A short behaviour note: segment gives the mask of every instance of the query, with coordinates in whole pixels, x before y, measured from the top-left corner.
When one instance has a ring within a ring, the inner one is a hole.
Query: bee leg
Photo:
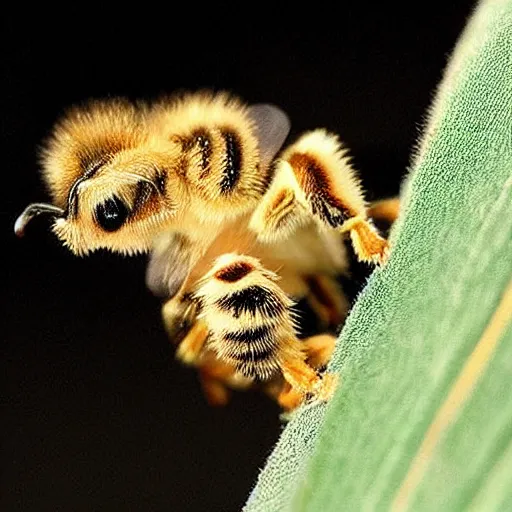
[[[376,221],[384,222],[390,225],[395,222],[398,216],[400,208],[400,201],[398,197],[394,197],[372,202],[367,211],[368,215]]]
[[[292,313],[293,302],[277,284],[278,275],[264,268],[256,258],[234,254],[228,254],[220,257],[215,263],[212,269],[202,280],[195,294],[196,298],[201,302],[201,312],[198,317],[209,327],[208,348],[223,362],[233,367],[237,373],[251,379],[257,379],[262,382],[268,382],[280,374],[284,379],[303,400],[309,397],[321,400],[328,399],[332,390],[332,379],[319,373],[306,363],[307,354],[303,349],[302,342],[297,338]]]
[[[302,360],[289,360],[282,367],[282,372],[284,379],[283,385],[277,397],[277,401],[282,408],[288,411],[292,410],[303,404],[308,395],[315,390],[317,395],[319,394],[317,388],[321,382],[320,377],[317,372]]]
[[[309,288],[309,292],[306,298],[313,310],[320,320],[322,328],[330,329],[337,328],[344,320],[347,314],[349,307],[348,301],[343,293],[340,285],[330,276],[319,274],[307,276],[306,281]]]
[[[218,366],[206,363],[199,368],[199,377],[203,392],[209,405],[217,407],[224,406],[228,403],[231,395],[231,391],[228,388],[224,380],[226,378],[233,372],[233,370],[228,374],[223,374],[223,371],[219,372],[219,369],[224,369],[226,365],[219,364]]]
[[[305,339],[302,341],[304,350],[307,355],[307,361],[314,369],[320,369],[326,366],[332,357],[336,342],[336,337],[329,334],[319,334]]]
[[[281,367],[283,376],[287,383],[296,391],[305,395],[310,394],[315,400],[325,401],[329,399],[334,389],[336,380],[336,376],[332,374],[327,374],[321,375],[302,359],[288,360]]]
[[[197,320],[190,330],[179,344],[176,353],[176,357],[182,362],[188,365],[194,365],[198,360],[205,345],[208,335],[208,329],[204,322]]]
[[[193,365],[198,359],[204,346],[208,333],[204,323],[196,321],[196,305],[191,299],[190,295],[181,296],[177,295],[165,303],[162,309],[162,316],[165,328],[173,344],[177,345],[176,358],[187,365]]]
[[[361,216],[354,216],[345,221],[340,228],[341,233],[348,232],[350,236],[355,253],[360,261],[378,264],[382,264],[386,262],[389,256],[389,248],[387,240],[379,235],[372,223],[368,220]]]
[[[277,403],[286,411],[291,411],[295,409],[300,406],[304,402],[304,398],[303,394],[299,391],[293,388],[289,383],[285,381],[282,387],[280,392],[277,394],[276,399]]]
[[[216,357],[209,353],[199,367],[199,375],[205,396],[209,404],[213,406],[224,406],[228,403],[232,389],[246,389],[252,385],[253,381],[242,376],[238,375],[234,367],[225,363]]]
[[[191,299],[190,295],[177,295],[164,303],[161,312],[164,327],[171,341],[174,345],[178,345],[184,338],[190,330],[195,321],[196,313],[196,305]]]
[[[328,401],[331,397],[335,389],[337,380],[335,375],[325,373],[321,375],[307,362],[302,358],[291,358],[282,362],[281,366],[282,378],[277,382],[271,382],[267,385],[266,390],[267,394],[275,400],[286,411],[290,412],[306,402],[311,400],[318,401]],[[304,356],[306,356],[306,347],[304,346]]]
[[[261,241],[268,242],[286,238],[298,228],[313,218],[320,226],[349,234],[355,253],[360,261],[382,264],[387,260],[389,250],[387,240],[380,235],[369,218],[360,182],[350,164],[345,150],[335,135],[329,133],[324,130],[316,130],[305,134],[295,143],[286,149],[277,163],[273,181],[251,219],[250,226],[257,234]]]
[[[306,357],[307,364],[316,370],[320,371],[325,368],[332,356],[336,342],[336,337],[329,334],[320,334],[302,340],[302,347]],[[275,383],[271,383],[267,388],[267,392],[272,398],[276,400],[281,407],[287,411],[292,411],[304,402],[304,394],[297,387],[293,387],[288,381],[282,380],[281,382]],[[324,400],[329,399],[335,389],[337,378],[331,374],[324,374],[323,379],[323,386],[322,395]]]
[[[209,377],[207,374],[203,374],[202,369],[199,372],[199,377],[202,389],[208,405],[215,407],[223,407],[227,405],[231,397],[231,392],[224,383],[220,380]]]
[[[308,375],[309,371],[304,372],[304,368],[292,363],[283,368],[283,374],[285,381],[281,390],[277,397],[277,401],[285,410],[290,411],[310,400],[322,402],[328,401],[333,395],[338,383],[338,376],[331,373],[324,373],[321,378],[315,371],[316,379]]]

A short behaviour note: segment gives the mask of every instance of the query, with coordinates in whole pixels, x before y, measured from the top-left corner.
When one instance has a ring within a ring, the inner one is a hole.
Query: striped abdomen
[[[241,373],[246,376],[266,380],[279,369],[282,362],[291,352],[296,353],[298,349],[290,308],[293,304],[289,297],[275,283],[276,275],[261,267],[258,260],[246,256],[226,255],[220,258],[196,294],[201,303],[202,309],[201,315],[210,330],[210,337],[208,345],[217,355],[221,359],[231,364]]]

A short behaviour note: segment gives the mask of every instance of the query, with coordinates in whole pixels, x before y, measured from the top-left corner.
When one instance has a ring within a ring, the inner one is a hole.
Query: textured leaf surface
[[[342,382],[331,404],[300,410],[283,432],[246,505],[245,512],[267,511],[412,510],[499,510],[512,508],[512,289],[512,39],[512,0],[485,0],[478,5],[454,51],[429,114],[429,120],[413,160],[411,173],[403,189],[404,208],[392,234],[392,255],[386,267],[374,273],[356,303],[341,334],[331,369],[340,372]]]

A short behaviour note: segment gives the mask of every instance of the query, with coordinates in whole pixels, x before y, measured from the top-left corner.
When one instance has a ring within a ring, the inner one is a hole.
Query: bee
[[[358,260],[382,265],[388,257],[389,245],[374,226],[360,181],[338,136],[321,128],[302,134],[289,146],[283,147],[290,130],[290,120],[279,107],[269,104],[249,105],[227,92],[200,91],[167,97],[152,103],[134,103],[124,99],[98,100],[70,109],[56,125],[41,154],[43,177],[52,197],[52,204],[30,204],[16,220],[15,232],[22,236],[29,221],[42,213],[52,217],[54,234],[77,256],[104,249],[123,254],[150,253],[146,274],[147,287],[163,299],[162,316],[166,331],[177,346],[177,358],[197,368],[208,402],[219,405],[228,402],[230,390],[260,386],[287,411],[309,400],[327,400],[336,385],[334,377],[323,371],[334,349],[335,336],[330,332],[343,321],[349,305],[336,278],[347,270],[347,253],[342,237],[349,237]],[[295,303],[305,298],[318,318],[323,332],[299,341]],[[372,207],[393,221],[398,207],[394,199]]]

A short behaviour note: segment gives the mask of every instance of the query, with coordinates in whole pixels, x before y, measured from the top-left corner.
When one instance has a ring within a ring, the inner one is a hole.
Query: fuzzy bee
[[[388,244],[372,224],[362,187],[337,136],[322,129],[307,132],[283,150],[290,126],[288,118],[278,107],[267,104],[247,105],[228,93],[201,92],[166,98],[152,104],[136,104],[123,100],[95,101],[69,111],[56,126],[42,153],[43,176],[54,203],[29,205],[16,221],[15,232],[22,235],[29,220],[42,213],[53,217],[53,231],[72,252],[80,256],[101,248],[125,254],[151,252],[145,280],[151,291],[165,300],[162,312],[165,327],[177,346],[177,356],[184,362],[197,367],[206,396],[213,405],[227,402],[230,388],[243,389],[259,384],[285,409],[293,409],[307,398],[326,399],[333,392],[334,378],[320,372],[331,356],[336,338],[328,330],[340,324],[347,312],[347,301],[336,279],[348,266],[343,236],[349,236],[358,260],[381,265],[388,257]],[[298,340],[295,301],[306,299],[325,330],[316,336]],[[392,205],[385,215],[392,219],[396,213],[395,202],[380,204],[381,211]]]

